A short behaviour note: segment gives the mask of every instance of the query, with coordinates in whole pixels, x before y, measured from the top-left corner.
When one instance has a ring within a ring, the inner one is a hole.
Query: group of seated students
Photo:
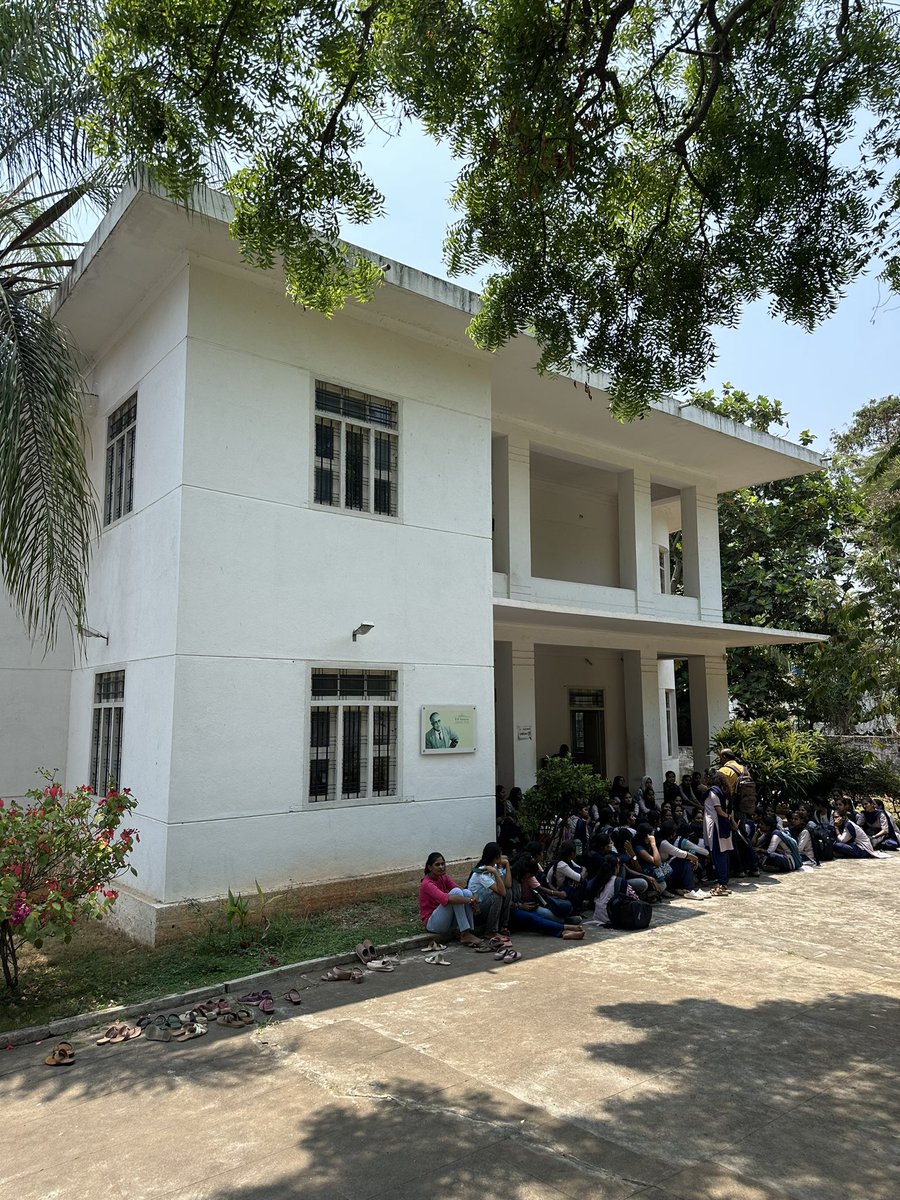
[[[609,925],[609,902],[618,892],[652,903],[675,897],[700,900],[731,895],[731,878],[815,868],[835,858],[869,858],[900,849],[897,826],[879,802],[866,797],[858,811],[844,795],[771,810],[759,805],[748,813],[736,795],[732,751],[724,750],[721,769],[684,775],[679,785],[673,772],[666,772],[661,805],[649,776],[633,794],[621,775],[612,780],[607,805],[584,807],[570,815],[561,836],[528,842],[516,821],[522,792],[497,788],[497,840],[487,844],[464,887],[447,877],[442,854],[430,854],[420,890],[420,910],[425,929],[440,936],[456,930],[464,943],[496,950],[508,944],[512,931],[529,931],[576,941],[583,936],[582,921],[586,913],[603,926]]]

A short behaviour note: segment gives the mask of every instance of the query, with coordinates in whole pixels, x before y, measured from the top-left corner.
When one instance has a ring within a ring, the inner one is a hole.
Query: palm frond
[[[0,288],[0,574],[29,633],[54,645],[61,622],[68,622],[74,630],[85,624],[85,594],[91,542],[99,528],[97,501],[86,470],[81,402],[82,380],[72,346],[45,306]]]

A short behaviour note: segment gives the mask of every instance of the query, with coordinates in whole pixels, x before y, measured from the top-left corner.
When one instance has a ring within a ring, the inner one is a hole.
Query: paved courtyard
[[[523,961],[508,966],[453,946],[450,967],[428,966],[421,953],[407,952],[395,974],[371,976],[360,987],[288,976],[303,992],[304,1004],[253,1030],[234,1032],[212,1026],[208,1036],[183,1045],[146,1042],[96,1048],[93,1033],[73,1036],[78,1060],[69,1068],[50,1069],[41,1062],[54,1042],[16,1048],[0,1056],[0,1098],[5,1144],[0,1167],[0,1196],[18,1200],[160,1198],[175,1200],[360,1200],[378,1197],[502,1200],[769,1200],[895,1200],[900,1194],[900,944],[900,854],[887,860],[828,864],[814,875],[736,882],[733,897],[702,903],[679,901],[657,912],[650,932],[624,934],[592,930],[582,944],[520,937]]]

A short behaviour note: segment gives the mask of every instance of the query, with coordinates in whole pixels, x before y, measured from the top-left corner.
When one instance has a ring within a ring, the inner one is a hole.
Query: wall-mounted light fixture
[[[104,634],[86,625],[77,626],[77,631],[82,637],[103,639],[108,644],[108,634]]]
[[[374,623],[364,621],[359,624],[356,629],[353,630],[352,639],[355,642],[358,636],[362,636],[368,634],[374,627]]]

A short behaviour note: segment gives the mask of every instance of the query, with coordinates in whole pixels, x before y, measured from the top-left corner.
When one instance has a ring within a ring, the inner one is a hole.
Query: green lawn
[[[332,954],[348,952],[365,937],[380,945],[423,932],[414,897],[384,896],[326,913],[298,917],[274,916],[264,939],[257,926],[242,933],[221,919],[202,934],[156,948],[137,945],[96,921],[77,928],[70,945],[49,938],[39,951],[27,946],[20,953],[20,996],[13,997],[0,986],[0,1031],[28,1026],[111,1005],[136,1002],[209,984],[212,992],[227,979]]]

